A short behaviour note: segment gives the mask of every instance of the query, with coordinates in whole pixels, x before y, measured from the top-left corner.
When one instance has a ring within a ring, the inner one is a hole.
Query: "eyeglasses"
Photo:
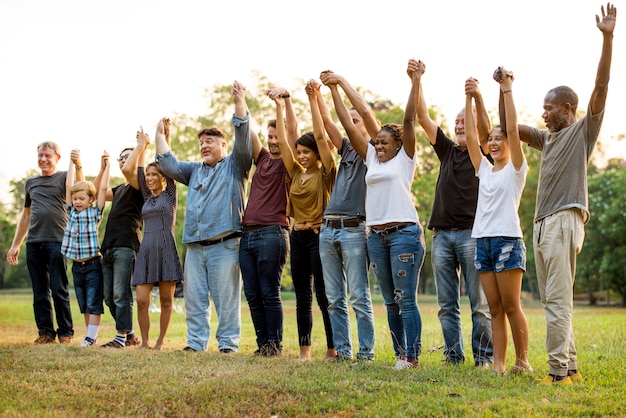
[[[117,159],[118,162],[122,162],[127,160],[129,156],[130,155],[126,154],[121,156]]]

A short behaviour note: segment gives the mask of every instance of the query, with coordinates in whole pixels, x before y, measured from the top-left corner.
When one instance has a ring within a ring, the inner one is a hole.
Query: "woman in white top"
[[[380,128],[367,103],[346,84],[342,84],[354,107],[364,120],[369,134],[373,139],[373,145],[355,126],[346,126],[355,151],[365,160],[367,166],[366,183],[366,225],[370,227],[367,244],[371,265],[377,277],[385,301],[390,332],[397,360],[395,368],[399,370],[418,366],[421,349],[421,316],[417,303],[417,287],[425,252],[425,242],[411,192],[411,187],[417,160],[415,140],[415,123],[421,76],[426,69],[423,63],[410,59],[407,72],[411,78],[412,85],[402,125],[388,124]],[[324,79],[332,84],[332,74],[326,74]]]
[[[466,129],[468,151],[480,182],[477,209],[471,236],[477,239],[475,263],[489,306],[492,318],[492,331],[494,354],[493,370],[497,373],[505,373],[507,344],[508,340],[506,321],[508,316],[516,352],[516,361],[510,372],[516,373],[533,370],[528,361],[528,326],[521,304],[521,284],[526,265],[526,252],[518,212],[522,192],[525,185],[528,166],[521,147],[515,106],[512,95],[513,75],[500,66],[493,75],[500,84],[500,95],[503,100],[505,117],[501,122],[503,127],[496,126],[490,134],[487,144],[493,164],[482,154],[474,129]],[[475,126],[471,94],[466,94],[465,126]]]

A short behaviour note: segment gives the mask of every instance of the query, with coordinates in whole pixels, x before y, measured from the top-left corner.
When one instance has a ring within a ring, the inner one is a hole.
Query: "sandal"
[[[101,347],[106,348],[118,348],[116,349],[124,348],[124,345],[115,340],[113,340],[109,342],[101,346]]]

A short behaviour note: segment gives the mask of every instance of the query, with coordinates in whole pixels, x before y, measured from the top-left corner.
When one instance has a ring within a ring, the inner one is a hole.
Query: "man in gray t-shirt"
[[[584,238],[584,224],[589,220],[587,181],[587,167],[598,137],[604,113],[610,75],[613,33],[616,20],[616,8],[608,2],[606,10],[602,7],[602,17],[596,16],[597,27],[603,34],[603,44],[595,82],[585,117],[576,121],[578,97],[570,87],[560,86],[549,91],[544,98],[543,116],[548,131],[541,131],[525,125],[519,125],[520,139],[542,152],[534,227],[534,250],[539,293],[546,315],[547,328],[546,343],[548,354],[549,373],[540,383],[548,385],[567,385],[583,380],[578,368],[572,323],[573,309],[573,294],[576,266],[576,256],[582,249]]]
[[[39,335],[34,343],[41,344],[55,343],[57,334],[61,343],[69,344],[74,333],[71,312],[66,259],[60,252],[61,244],[67,219],[67,213],[65,207],[65,185],[67,172],[59,172],[56,168],[60,155],[58,144],[49,141],[41,143],[37,148],[38,154],[38,163],[41,173],[28,179],[25,184],[25,201],[23,210],[19,219],[13,243],[7,254],[7,260],[10,265],[17,265],[21,245],[26,237],[26,260],[32,285],[34,313]],[[75,150],[70,154],[77,171],[77,182],[84,179],[79,151]],[[58,329],[54,329],[50,293],[53,299]]]

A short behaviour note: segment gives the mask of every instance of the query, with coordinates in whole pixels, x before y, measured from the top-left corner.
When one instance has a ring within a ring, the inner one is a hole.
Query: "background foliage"
[[[625,188],[626,164],[620,160],[610,160],[606,167],[601,168],[592,161],[589,170],[589,186],[591,219],[586,229],[585,249],[579,257],[576,285],[576,299],[587,299],[593,304],[619,301],[626,307],[626,221]],[[183,114],[172,115],[172,151],[181,160],[200,161],[196,134],[200,128],[215,125],[225,132],[232,142],[233,131],[230,121],[233,109],[230,85],[216,85],[204,90],[207,103],[207,114],[195,117]],[[420,279],[419,292],[433,294],[435,290],[430,259],[431,232],[426,229],[433,201],[439,163],[423,131],[417,129],[418,169],[412,188],[416,207],[425,232],[427,245],[426,258]],[[13,238],[15,222],[23,205],[23,187],[26,178],[36,172],[28,172],[23,178],[11,180],[12,204],[0,208],[0,246],[3,250],[0,262],[0,288],[28,287],[29,283],[24,258],[24,249],[20,255],[20,265],[11,268],[7,266],[5,256]],[[541,153],[524,147],[530,170],[519,211],[527,249],[527,269],[523,283],[524,290],[537,297],[532,237],[532,228]],[[273,83],[257,71],[250,77],[257,82],[248,86],[247,101],[253,120],[253,128],[264,142],[267,121],[275,117],[275,105],[264,93]],[[403,105],[394,103],[362,88],[357,88],[373,108],[378,119],[383,123],[402,123]],[[290,93],[298,117],[300,132],[312,130],[309,107],[304,90],[305,80],[299,80],[300,86]],[[184,259],[186,248],[181,243],[187,188],[180,184],[176,231],[180,256]],[[454,132],[448,132],[448,121],[437,106],[430,106],[430,115],[442,128],[447,135],[454,139]],[[519,116],[520,122],[538,126],[543,124],[522,111]],[[283,284],[287,290],[291,287],[290,270],[286,268]],[[332,109],[330,93],[322,86],[326,101]],[[100,229],[102,236],[108,213],[108,206]],[[497,111],[489,110],[492,121],[497,122]],[[120,184],[123,178],[113,178],[110,185]],[[601,141],[595,154],[602,154]]]

